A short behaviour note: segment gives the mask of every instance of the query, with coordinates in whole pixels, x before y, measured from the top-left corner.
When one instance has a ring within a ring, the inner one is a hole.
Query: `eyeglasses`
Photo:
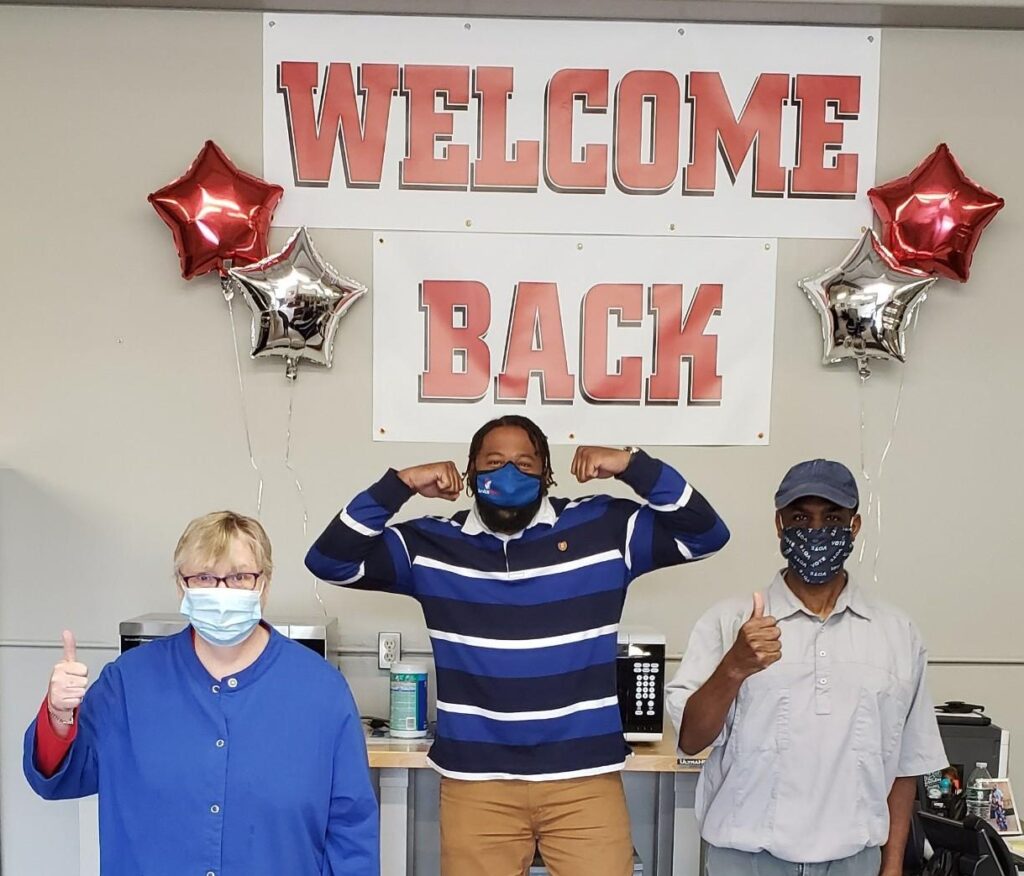
[[[228,588],[250,590],[254,589],[263,572],[237,572],[222,577],[207,573],[201,573],[187,576],[183,575],[180,576],[186,588],[215,588],[222,582]]]

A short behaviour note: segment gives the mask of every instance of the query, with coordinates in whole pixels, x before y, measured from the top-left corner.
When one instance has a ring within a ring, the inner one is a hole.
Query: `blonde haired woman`
[[[54,667],[46,700],[25,736],[24,772],[34,790],[46,799],[68,799],[99,793],[102,876],[323,876],[376,876],[379,872],[378,808],[370,781],[362,729],[352,696],[342,675],[311,651],[279,634],[261,620],[272,574],[271,544],[258,521],[232,512],[216,512],[190,522],[173,555],[182,610],[191,624],[180,634],[135,648],[106,666],[86,691],[87,668],[77,661],[72,633],[64,632],[65,658]]]

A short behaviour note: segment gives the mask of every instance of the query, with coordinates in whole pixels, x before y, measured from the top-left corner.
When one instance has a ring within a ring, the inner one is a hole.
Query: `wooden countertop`
[[[706,752],[679,765],[673,732],[667,727],[661,741],[652,743],[631,743],[634,754],[626,760],[625,771],[662,772],[699,772],[706,757]],[[388,737],[366,737],[370,768],[406,768],[417,769],[428,768],[426,756],[432,743],[431,739],[392,739]]]

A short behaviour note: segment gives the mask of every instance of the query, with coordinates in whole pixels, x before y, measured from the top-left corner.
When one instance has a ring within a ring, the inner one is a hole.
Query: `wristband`
[[[73,726],[75,722],[74,714],[74,710],[72,710],[71,718],[67,720],[62,719],[52,707],[48,703],[47,707],[48,713],[51,720],[55,724],[66,727]]]

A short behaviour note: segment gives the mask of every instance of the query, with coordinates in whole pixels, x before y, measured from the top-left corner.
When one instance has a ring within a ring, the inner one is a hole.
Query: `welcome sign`
[[[347,228],[687,236],[850,237],[871,218],[865,190],[874,183],[880,31],[866,29],[609,22],[267,14],[264,19],[264,175],[287,189],[276,217],[281,224]]]

